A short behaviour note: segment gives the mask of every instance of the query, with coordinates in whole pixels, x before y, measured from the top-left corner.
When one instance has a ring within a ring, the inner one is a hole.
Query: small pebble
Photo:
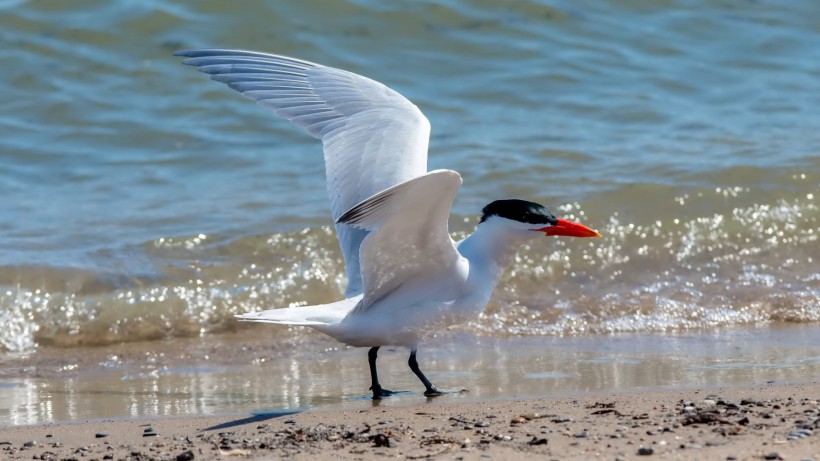
[[[527,419],[521,416],[517,416],[519,417],[513,417],[511,420],[511,424],[519,424],[526,423],[527,421]]]
[[[654,450],[650,447],[642,447],[638,449],[637,454],[641,456],[648,456],[653,454]]]
[[[787,436],[787,440],[795,440],[804,438],[809,436],[813,434],[813,431],[810,429],[798,429],[790,432]]]
[[[764,459],[767,460],[783,460],[783,458],[776,452],[771,452],[764,455]]]
[[[489,425],[491,424],[487,421],[477,421],[474,426],[477,428],[482,428],[491,426]]]
[[[32,447],[36,445],[36,442],[34,441],[28,441],[22,444],[24,445],[22,446],[27,447]]]
[[[388,437],[384,434],[378,434],[373,437],[374,448],[375,447],[390,447],[390,442]]]
[[[178,455],[177,454],[176,460],[179,461],[191,461],[195,458],[194,453],[190,450],[187,451],[182,453]]]
[[[105,433],[96,433],[95,436],[97,438],[104,438],[109,436],[109,434]]]
[[[155,432],[151,431],[152,432],[145,432],[143,433],[143,437],[150,437],[159,435]]]
[[[545,438],[543,438],[533,437],[528,443],[528,445],[546,445],[549,441]]]

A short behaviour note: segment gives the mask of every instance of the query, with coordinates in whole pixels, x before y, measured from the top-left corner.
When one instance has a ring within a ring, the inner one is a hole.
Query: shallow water
[[[0,377],[0,426],[84,419],[285,412],[345,408],[366,408],[375,404],[369,399],[369,377],[365,349],[342,347],[314,333],[300,330],[299,339],[272,347],[269,342],[228,335],[220,336],[221,341],[197,339],[138,343],[123,347],[41,351],[36,357],[7,359],[3,364],[5,376]],[[781,328],[739,329],[673,334],[626,334],[603,336],[501,338],[468,334],[446,334],[433,339],[419,353],[420,366],[439,388],[469,391],[461,394],[449,394],[429,400],[422,395],[423,387],[406,366],[407,350],[381,350],[379,357],[380,378],[386,388],[409,391],[383,400],[379,405],[408,405],[424,403],[570,395],[599,391],[620,391],[764,384],[770,382],[808,382],[820,375],[820,344],[815,340],[820,332],[816,326],[798,325]]]
[[[209,46],[246,48],[289,54],[366,74],[396,88],[418,104],[433,124],[429,167],[458,169],[466,180],[454,206],[452,228],[459,237],[472,230],[481,207],[493,199],[514,196],[548,204],[557,214],[581,220],[606,236],[593,242],[544,239],[524,248],[500,285],[486,315],[461,330],[489,335],[569,335],[591,333],[677,331],[820,320],[820,283],[818,231],[820,24],[816,2],[620,1],[384,3],[373,1],[234,5],[216,1],[188,3],[85,0],[60,3],[24,0],[0,2],[0,64],[0,193],[0,351],[32,351],[38,346],[68,347],[208,335],[238,328],[231,315],[276,306],[333,301],[342,294],[341,259],[330,227],[319,144],[247,100],[179,63],[173,50]]]
[[[806,381],[820,377],[820,212],[817,201],[820,181],[820,10],[814,0],[784,2],[611,0],[516,2],[463,1],[386,3],[373,0],[277,3],[171,2],[0,0],[0,197],[0,426],[88,418],[237,413],[368,405],[365,350],[346,348],[319,334],[299,329],[238,325],[232,315],[278,306],[332,301],[342,296],[343,270],[329,216],[319,144],[240,96],[184,66],[170,53],[182,48],[233,47],[288,54],[365,74],[401,91],[425,112],[433,126],[429,167],[460,170],[466,182],[454,205],[451,228],[457,238],[473,231],[481,207],[496,198],[519,197],[547,204],[559,215],[580,220],[605,235],[594,241],[543,239],[522,249],[481,318],[424,342],[418,360],[438,386],[469,389],[470,393],[440,397],[446,401],[568,394],[589,391]],[[413,391],[383,402],[387,406],[424,401],[402,351],[384,351],[379,360],[385,386]]]

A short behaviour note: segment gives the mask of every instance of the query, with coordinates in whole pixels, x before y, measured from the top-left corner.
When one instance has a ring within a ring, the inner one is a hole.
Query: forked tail
[[[272,309],[259,312],[238,315],[235,317],[242,321],[292,325],[315,326],[323,326],[339,324],[348,312],[354,308],[362,296],[358,296],[329,304]]]

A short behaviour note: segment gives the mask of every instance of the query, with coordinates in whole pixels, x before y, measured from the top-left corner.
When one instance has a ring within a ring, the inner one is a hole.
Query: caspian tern
[[[345,263],[348,282],[344,299],[330,304],[273,309],[237,316],[246,321],[308,326],[351,346],[367,347],[374,400],[393,393],[380,386],[375,365],[379,347],[389,345],[409,347],[409,366],[425,386],[425,396],[441,394],[420,370],[415,356],[420,342],[429,333],[474,319],[484,309],[501,274],[522,244],[540,235],[584,237],[600,237],[600,233],[580,224],[555,217],[545,206],[523,200],[496,200],[485,207],[475,233],[456,243],[448,233],[448,215],[463,179],[457,172],[449,170],[426,171],[430,124],[420,110],[402,95],[380,83],[354,73],[284,56],[239,50],[207,49],[180,51],[174,54],[188,58],[183,61],[258,102],[322,141],[332,216]]]

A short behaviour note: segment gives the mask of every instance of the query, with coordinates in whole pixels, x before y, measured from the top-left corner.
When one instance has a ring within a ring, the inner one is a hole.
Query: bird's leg
[[[370,389],[373,393],[373,399],[378,400],[383,397],[393,395],[395,392],[382,388],[379,383],[376,366],[377,352],[378,354],[379,347],[373,347],[369,350],[368,355],[371,377],[371,385]]]
[[[430,382],[419,368],[418,363],[416,357],[416,349],[412,349],[408,362],[408,364],[411,369],[421,381],[425,385],[426,390],[424,394],[426,396],[435,396],[443,394]]]

